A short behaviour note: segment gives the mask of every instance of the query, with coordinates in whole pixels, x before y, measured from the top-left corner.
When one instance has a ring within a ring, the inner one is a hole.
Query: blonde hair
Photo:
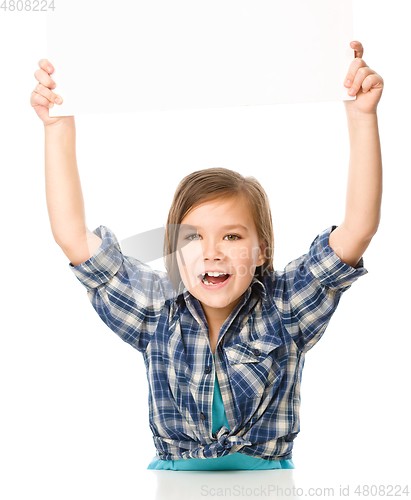
[[[165,233],[164,248],[164,264],[173,287],[178,290],[181,280],[176,257],[176,249],[179,229],[181,222],[188,213],[199,205],[211,201],[241,198],[245,199],[252,214],[259,239],[264,241],[266,245],[264,253],[266,260],[262,265],[256,268],[254,276],[261,277],[273,271],[274,238],[270,205],[267,195],[260,183],[252,176],[245,177],[234,171],[220,167],[216,167],[196,171],[183,178],[177,188],[169,211]]]

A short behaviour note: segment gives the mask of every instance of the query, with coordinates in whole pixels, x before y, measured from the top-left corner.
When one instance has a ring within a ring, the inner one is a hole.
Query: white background
[[[52,238],[46,204],[44,180],[44,129],[28,100],[37,82],[33,75],[46,51],[46,16],[42,13],[0,11],[0,24],[2,112],[0,116],[2,180],[1,215],[2,309],[0,360],[0,423],[1,499],[52,499],[137,498],[140,488],[136,475],[145,470],[155,452],[148,424],[147,383],[142,355],[118,338],[99,318],[86,297],[86,291],[68,268],[68,260]],[[302,384],[301,431],[294,443],[293,459],[298,471],[344,471],[344,477],[388,485],[394,473],[398,484],[405,485],[409,475],[409,354],[410,344],[409,297],[409,212],[410,127],[408,15],[406,2],[354,1],[354,38],[365,46],[364,61],[384,77],[385,87],[378,110],[384,172],[384,189],[380,229],[363,257],[369,274],[359,279],[344,295],[322,339],[307,355]],[[87,224],[91,231],[102,223],[112,229],[119,239],[164,225],[176,185],[185,175],[199,169],[220,165],[257,178],[266,189],[272,207],[275,241],[274,268],[279,269],[306,252],[318,232],[343,220],[349,155],[348,133],[343,102],[257,106],[76,117],[78,163],[86,206]],[[133,91],[122,78],[122,71],[112,56],[106,71],[118,73],[117,99],[133,101]],[[301,86],[311,75],[301,74]],[[84,80],[84,92],[90,91]]]

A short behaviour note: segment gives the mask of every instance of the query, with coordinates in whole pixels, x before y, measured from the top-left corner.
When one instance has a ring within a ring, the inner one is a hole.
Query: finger
[[[363,59],[355,58],[350,65],[347,75],[345,79],[344,84],[347,88],[350,88],[354,82],[355,76],[360,68],[363,67],[368,67],[364,60]]]
[[[352,41],[350,44],[351,48],[355,50],[355,58],[362,58],[363,56],[364,50],[363,46],[360,42],[356,41]]]
[[[354,81],[349,92],[348,91],[349,95],[353,96],[357,94],[357,93],[361,88],[365,79],[370,75],[374,74],[375,73],[372,69],[367,66],[363,67],[360,67],[355,76]]]
[[[54,69],[51,63],[46,59],[41,59],[38,63],[39,67],[43,69],[48,73],[53,73]]]
[[[41,59],[38,64],[39,64],[40,69],[37,69],[34,74],[35,78],[46,87],[51,88],[56,88],[56,83],[52,79],[49,74],[53,72],[54,70],[49,61],[45,59]]]
[[[54,104],[58,98],[62,101],[62,98],[50,90],[50,89],[39,83],[36,87],[34,91],[35,92],[46,98],[49,102]],[[56,103],[61,104],[61,101]]]
[[[33,91],[30,97],[30,104],[33,106],[40,105],[49,108],[53,107],[53,104],[45,97]]]
[[[372,88],[376,88],[380,87],[382,88],[384,84],[383,79],[379,74],[375,73],[368,75],[364,80],[362,84],[362,90],[364,93],[369,91]]]

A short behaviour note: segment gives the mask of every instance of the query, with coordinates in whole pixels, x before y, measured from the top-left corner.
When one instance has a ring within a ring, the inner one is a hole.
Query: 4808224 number
[[[409,486],[391,485],[360,485],[355,488],[354,493],[359,496],[369,496],[376,497],[374,496],[400,497],[404,496],[407,497],[410,495],[409,490]]]
[[[13,12],[15,11],[19,12],[23,11],[30,12],[28,11],[39,12],[45,12],[49,10],[55,11],[54,0],[49,3],[45,0],[11,0],[4,0],[0,6],[0,10]]]

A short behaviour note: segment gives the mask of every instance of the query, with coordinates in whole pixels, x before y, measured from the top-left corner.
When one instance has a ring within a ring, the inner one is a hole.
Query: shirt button
[[[206,374],[209,374],[211,372],[211,368],[210,366],[206,366],[204,371],[205,371]]]
[[[204,413],[200,413],[200,418],[203,422],[206,418],[206,415]]]
[[[255,356],[260,356],[261,352],[259,349],[254,349],[253,352]]]

